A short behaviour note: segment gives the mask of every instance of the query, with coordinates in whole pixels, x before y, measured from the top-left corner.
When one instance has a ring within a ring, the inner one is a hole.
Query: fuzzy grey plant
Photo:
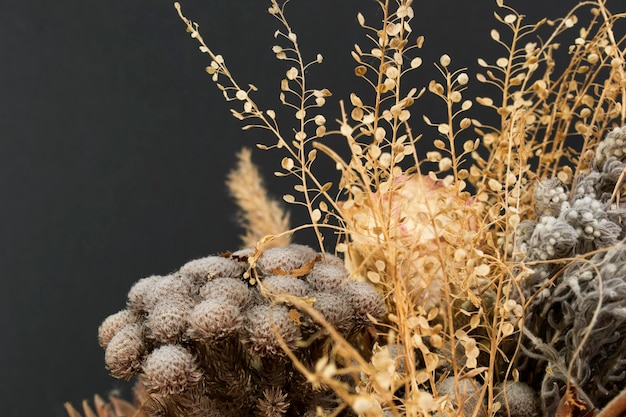
[[[598,146],[589,171],[575,179],[570,193],[556,180],[542,182],[535,192],[536,220],[525,220],[518,226],[516,251],[525,255],[525,261],[535,272],[520,282],[521,296],[530,301],[525,311],[522,347],[515,363],[527,382],[540,393],[543,414],[554,414],[568,384],[574,385],[589,406],[600,409],[626,386],[626,275],[625,212],[615,200],[615,192],[625,167],[626,153],[626,127],[613,129]],[[561,258],[568,258],[574,261],[563,262]],[[548,191],[549,186],[558,187],[553,191]]]
[[[320,331],[320,325],[305,313],[279,298],[284,295],[302,297],[312,302],[315,309],[350,341],[356,343],[360,333],[365,331],[370,316],[380,318],[385,312],[383,299],[370,284],[350,281],[338,258],[333,256],[330,263],[324,263],[322,254],[300,244],[266,250],[258,260],[256,269],[248,272],[257,278],[253,283],[243,275],[250,266],[247,259],[255,253],[254,249],[244,249],[236,252],[202,258],[187,263],[179,270],[169,275],[144,278],[133,285],[128,295],[127,308],[108,317],[101,325],[98,334],[99,344],[106,349],[105,361],[112,375],[126,380],[137,374],[152,395],[144,410],[149,416],[222,416],[259,415],[267,416],[302,415],[317,405],[330,412],[336,404],[336,396],[328,389],[315,391],[305,377],[296,371],[285,354],[281,341],[305,364],[311,368],[325,354],[328,335]],[[310,338],[306,346],[299,343]]]

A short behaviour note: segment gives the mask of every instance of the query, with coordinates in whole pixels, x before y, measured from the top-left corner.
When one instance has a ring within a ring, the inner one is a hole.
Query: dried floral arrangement
[[[323,62],[321,54],[308,62],[286,17],[285,3],[272,0],[268,10],[279,22],[273,53],[287,64],[279,100],[296,118],[282,121],[275,110],[261,108],[254,99],[257,86],[238,83],[221,55],[216,54],[177,2],[175,7],[187,30],[210,60],[206,70],[245,127],[265,129],[275,136],[275,142],[256,146],[285,155],[276,176],[296,179],[295,192],[282,199],[307,211],[311,222],[290,229],[288,215],[267,193],[245,148],[227,182],[242,211],[243,249],[192,261],[171,275],[143,278],[128,293],[128,308],[105,319],[98,334],[111,375],[127,380],[138,374],[136,406],[116,400],[109,406],[97,397],[95,413],[85,402],[84,416],[433,416],[619,416],[626,410],[626,264],[626,210],[621,199],[626,173],[626,36],[616,30],[626,13],[611,13],[603,0],[579,2],[564,18],[532,22],[500,0],[491,37],[503,53],[494,63],[479,59],[483,72],[472,75],[443,55],[435,65],[441,76],[422,87],[405,86],[406,74],[423,65],[419,53],[424,39],[411,29],[412,0],[377,0],[382,18],[375,22],[358,13],[367,41],[354,47],[355,73],[371,90],[338,103],[338,123],[327,122],[321,110],[332,95],[328,88],[309,86],[307,70]],[[426,93],[439,98],[443,111],[437,116],[417,113],[415,103]],[[337,181],[325,183],[316,173],[316,158],[329,157],[337,166]],[[313,229],[320,245],[317,249],[290,243],[293,233]],[[410,126],[420,116],[439,138],[428,144]],[[493,96],[470,96],[471,79],[492,86]],[[469,110],[479,105],[499,121],[487,124]],[[336,148],[337,136],[347,145],[347,153]],[[71,417],[81,416],[71,405],[66,406]]]

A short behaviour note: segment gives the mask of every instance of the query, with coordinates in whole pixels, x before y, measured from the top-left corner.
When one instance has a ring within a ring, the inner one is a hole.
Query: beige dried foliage
[[[240,210],[241,225],[245,228],[245,233],[241,238],[243,247],[252,247],[264,237],[269,235],[276,236],[265,247],[287,246],[290,242],[290,234],[285,232],[289,231],[289,212],[282,207],[279,202],[269,197],[268,193],[264,185],[260,171],[252,161],[252,154],[250,148],[243,148],[238,154],[236,167],[227,175],[227,185],[229,190]]]
[[[625,14],[611,14],[603,0],[580,2],[562,19],[529,23],[515,10],[498,1],[497,24],[490,36],[503,53],[492,62],[477,61],[484,70],[474,76],[444,53],[435,64],[440,76],[419,88],[405,88],[405,75],[424,64],[418,54],[424,39],[415,35],[411,24],[415,13],[411,0],[378,1],[380,12],[373,23],[360,13],[356,19],[366,33],[367,44],[354,45],[355,76],[370,87],[369,94],[354,94],[341,103],[338,130],[327,131],[325,117],[318,112],[332,94],[324,87],[310,88],[306,72],[322,61],[321,54],[306,62],[296,35],[285,17],[285,4],[272,0],[269,12],[278,20],[277,43],[272,49],[277,59],[288,62],[278,95],[282,104],[294,116],[281,131],[275,110],[261,108],[254,99],[255,85],[244,87],[235,80],[222,57],[206,45],[196,25],[175,5],[188,31],[211,61],[206,70],[232,107],[232,115],[245,123],[244,129],[261,128],[274,134],[275,143],[258,147],[284,152],[278,175],[296,178],[295,194],[282,197],[286,202],[304,207],[311,221],[292,230],[313,228],[323,248],[325,229],[339,236],[335,251],[343,253],[352,279],[371,282],[385,297],[389,314],[371,329],[372,339],[354,347],[303,299],[288,300],[321,324],[334,341],[325,358],[314,365],[300,363],[284,339],[281,346],[312,385],[331,387],[340,399],[360,415],[428,416],[459,413],[464,404],[438,392],[438,383],[452,377],[456,393],[468,381],[477,381],[476,409],[490,417],[502,406],[495,400],[497,384],[518,374],[511,364],[518,351],[526,299],[520,301],[518,284],[530,269],[513,256],[516,228],[522,219],[532,219],[532,185],[542,179],[557,177],[567,184],[588,168],[590,152],[608,129],[626,123],[625,37],[614,33],[615,22]],[[418,143],[423,137],[412,132],[410,121],[416,117],[413,105],[426,93],[438,98],[442,111],[418,115],[432,130],[434,150],[419,156]],[[322,183],[314,169],[318,151],[335,161],[340,178],[332,183]],[[324,139],[329,133],[342,137],[351,152],[343,156]],[[495,88],[492,97],[472,96],[469,89],[474,80]],[[491,126],[473,114],[477,107],[494,112],[499,121]],[[272,240],[257,234],[249,234],[258,249]],[[402,345],[397,358],[391,358],[388,346]],[[267,218],[247,220],[252,227],[268,222]],[[573,44],[560,45],[570,33],[575,33]]]

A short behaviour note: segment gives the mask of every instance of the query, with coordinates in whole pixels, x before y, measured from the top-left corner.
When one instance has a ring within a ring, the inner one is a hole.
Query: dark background
[[[82,399],[117,390],[127,391],[128,385],[108,377],[96,338],[99,322],[124,306],[126,291],[141,277],[173,271],[188,260],[238,246],[240,230],[224,182],[239,147],[270,139],[260,132],[243,132],[203,69],[209,63],[186,32],[170,1],[152,0],[22,0],[3,3],[0,12],[0,232],[0,416],[65,416],[62,405],[67,400],[78,406]],[[184,14],[201,24],[201,33],[215,51],[224,55],[232,71],[243,84],[252,82],[262,90],[256,96],[262,104],[277,108],[279,84],[287,65],[274,59],[271,49],[277,22],[266,12],[269,0],[183,0]],[[365,47],[355,16],[360,9],[371,22],[380,17],[373,2],[362,0],[293,0],[287,14],[306,54],[312,59],[320,51],[326,59],[323,65],[310,70],[311,81],[334,92],[326,107],[331,122],[338,114],[338,101],[363,84],[354,79],[350,49],[356,41]],[[445,52],[452,56],[452,67],[470,66],[470,76],[476,69],[476,57],[496,57],[500,52],[490,40],[489,29],[496,26],[491,14],[496,5],[492,1],[441,0],[415,3],[414,31],[427,36],[423,52],[424,70],[415,74],[412,83],[424,87],[433,75],[432,62]],[[531,18],[556,17],[575,2],[516,1],[510,3]],[[282,155],[255,153],[276,196],[284,193],[289,183],[271,177]],[[421,113],[442,114],[418,102],[412,114],[417,122]]]

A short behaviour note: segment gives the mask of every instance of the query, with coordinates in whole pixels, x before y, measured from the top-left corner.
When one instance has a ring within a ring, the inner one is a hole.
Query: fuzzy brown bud
[[[306,296],[311,290],[310,286],[303,280],[287,275],[276,275],[274,276],[270,276],[263,280],[262,284],[269,292],[275,295],[284,294],[300,297]]]
[[[223,298],[227,299],[237,306],[243,308],[250,300],[252,296],[251,292],[246,283],[239,279],[233,278],[224,278],[222,277],[211,280],[200,288],[200,296],[205,300]]]
[[[358,316],[365,318],[369,314],[375,318],[380,318],[384,315],[386,311],[383,299],[373,286],[368,283],[363,282],[349,281],[342,292],[350,303]]]
[[[242,316],[239,308],[225,298],[207,299],[197,305],[191,312],[188,319],[190,325],[189,334],[192,338],[206,342],[210,342],[236,333],[240,328],[242,324]]]
[[[209,256],[188,262],[184,266],[180,268],[180,273],[188,276],[195,280],[198,283],[202,284],[216,277],[227,277],[236,278],[241,276],[245,270],[245,264],[244,264],[233,259],[220,256]]]
[[[121,329],[109,342],[105,352],[105,362],[113,377],[127,380],[133,377],[139,371],[145,351],[145,346],[142,326],[138,324],[131,324]]]
[[[106,349],[111,339],[124,327],[131,324],[137,323],[139,319],[138,315],[134,312],[129,310],[123,310],[107,317],[99,327],[98,332],[98,340],[101,347]]]
[[[318,263],[315,266],[307,276],[306,279],[316,291],[335,291],[340,289],[348,280],[348,273],[342,265]]]
[[[187,327],[187,317],[193,306],[189,298],[183,298],[179,296],[175,296],[171,298],[160,300],[149,313],[147,318],[145,324],[149,331],[148,337],[162,343],[168,343],[179,340],[184,333]]]
[[[144,384],[149,391],[163,396],[167,396],[181,393],[188,387],[195,384],[201,380],[202,374],[194,356],[188,350],[181,346],[177,345],[164,345],[154,350],[147,358],[143,366]]]
[[[296,343],[301,337],[300,329],[297,325],[290,317],[288,308],[283,305],[272,306],[266,305],[258,305],[253,307],[247,312],[245,326],[252,351],[262,356],[273,355],[282,355],[283,351],[279,343],[276,333],[277,331],[290,349],[294,349]]]

